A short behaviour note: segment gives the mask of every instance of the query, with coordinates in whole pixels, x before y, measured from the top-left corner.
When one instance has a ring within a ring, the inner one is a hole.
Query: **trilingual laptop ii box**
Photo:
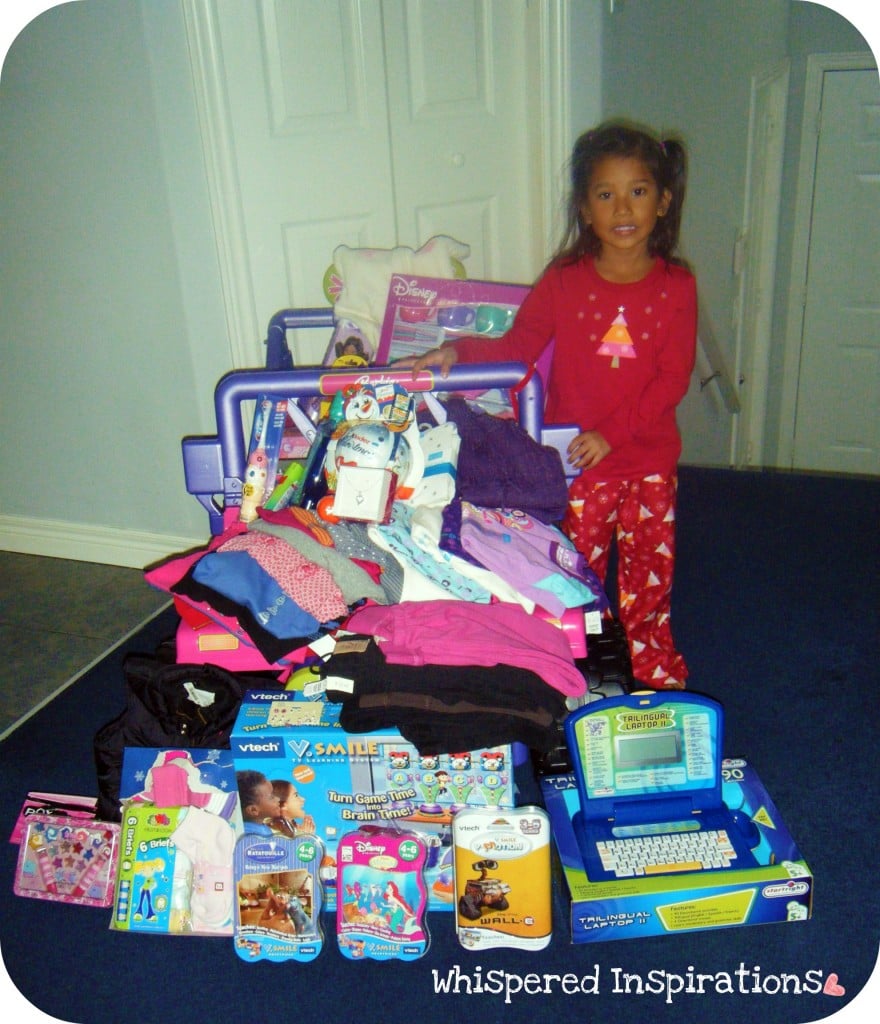
[[[336,858],[338,841],[344,834],[366,826],[398,827],[424,833],[429,849],[425,873],[430,910],[452,910],[454,902],[451,826],[454,812],[461,807],[514,807],[514,763],[510,745],[499,745],[476,750],[423,756],[393,728],[357,734],[345,732],[338,722],[341,705],[323,700],[304,699],[294,691],[247,691],[231,734],[230,745],[237,773],[248,770],[259,771],[268,781],[283,780],[294,784],[306,816],[293,824],[298,833],[307,828],[323,841],[326,857],[320,874],[327,910],[336,907]]]
[[[758,829],[761,841],[752,851],[758,866],[739,870],[704,870],[593,882],[587,875],[572,821],[580,807],[574,774],[543,777],[540,784],[571,900],[570,922],[572,942],[583,943],[778,922],[807,920],[812,913],[813,876],[769,795],[752,766],[740,758],[723,761],[722,797],[729,808],[747,813]]]

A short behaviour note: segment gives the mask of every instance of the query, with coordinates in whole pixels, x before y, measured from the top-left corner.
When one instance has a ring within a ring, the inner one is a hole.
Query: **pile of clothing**
[[[387,522],[328,521],[298,506],[272,512],[262,510],[250,524],[230,519],[226,530],[203,549],[170,558],[147,569],[146,580],[256,648],[268,663],[295,666],[314,662],[313,645],[323,636],[336,641],[321,666],[326,698],[342,704],[341,724],[350,733],[394,726],[423,753],[439,753],[517,741],[540,751],[556,740],[551,726],[565,715],[565,698],[581,696],[586,688],[564,633],[552,620],[572,608],[605,610],[608,603],[600,583],[555,524],[565,512],[567,488],[559,453],[534,441],[515,421],[489,416],[458,397],[445,402],[447,420],[459,437],[453,491],[440,501],[430,488],[393,503]]]

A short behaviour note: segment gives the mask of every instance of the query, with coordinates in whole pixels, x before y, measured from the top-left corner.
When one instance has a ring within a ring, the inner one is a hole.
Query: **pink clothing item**
[[[162,765],[156,765],[151,769],[152,781],[152,799],[157,807],[170,807],[195,806],[203,808],[210,802],[210,794],[206,792],[196,792],[189,789],[189,773],[178,764],[172,762]]]
[[[206,602],[193,599],[183,595],[173,593],[172,589],[207,552],[215,550],[235,536],[245,533],[247,529],[246,525],[239,523],[237,517],[220,536],[216,537],[205,547],[179,555],[172,556],[145,569],[144,578],[149,585],[165,593],[173,594],[175,605],[182,618],[186,618],[186,609],[190,608],[225,629],[244,645],[250,648],[255,648],[253,642],[236,618],[217,611]]]
[[[578,424],[581,430],[598,430],[613,449],[597,467],[583,472],[589,479],[641,479],[653,473],[672,474],[680,456],[681,444],[674,411],[688,389],[695,358],[697,302],[695,280],[688,270],[658,259],[649,274],[639,282],[615,284],[601,278],[589,256],[573,264],[549,267],[526,297],[509,332],[501,339],[464,338],[454,342],[461,363],[512,360],[534,365],[552,339],[554,344],[548,377],[545,422],[552,424]]]
[[[518,605],[500,603],[487,605],[452,600],[444,601],[413,602],[402,605],[364,607],[356,611],[347,622],[345,628],[354,632],[373,636],[386,659],[390,664],[423,665],[489,666],[507,664],[532,671],[549,685],[566,695],[579,696],[586,692],[586,681],[575,665],[569,644],[562,630],[548,622],[527,613]]]
[[[339,588],[330,572],[311,561],[289,544],[268,534],[249,533],[231,539],[221,547],[220,551],[243,551],[252,557],[299,606],[320,622],[328,622],[346,615],[348,608]]]
[[[232,925],[234,877],[233,872],[233,856],[236,838],[235,830],[228,822],[206,811],[191,807],[171,836],[171,841],[191,860],[193,868],[189,907],[192,917],[193,930],[197,933],[229,934]]]

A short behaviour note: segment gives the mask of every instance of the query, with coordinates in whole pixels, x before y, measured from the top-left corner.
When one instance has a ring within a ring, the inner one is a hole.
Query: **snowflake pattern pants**
[[[668,476],[654,475],[638,481],[587,481],[580,477],[572,483],[563,529],[602,581],[606,580],[612,536],[616,533],[618,553],[618,600],[620,620],[627,634],[635,679],[646,687],[654,689],[684,689],[688,671],[682,655],[676,651],[671,632],[670,613],[675,554],[675,517],[677,475]]]

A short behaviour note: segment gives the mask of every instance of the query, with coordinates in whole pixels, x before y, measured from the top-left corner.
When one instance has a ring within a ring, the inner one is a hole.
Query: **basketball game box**
[[[241,772],[257,772],[268,781],[290,783],[295,788],[298,816],[285,825],[298,834],[311,830],[324,844],[325,860],[320,873],[327,910],[336,906],[336,856],[339,839],[345,834],[366,827],[394,827],[421,832],[429,848],[425,874],[430,909],[453,909],[453,862],[451,828],[454,813],[462,807],[514,807],[514,765],[510,745],[423,756],[394,729],[355,734],[344,731],[338,722],[340,705],[322,700],[307,700],[294,691],[248,691],[243,701],[229,741],[241,790]],[[257,827],[274,827],[261,821]]]
[[[575,826],[581,809],[576,775],[570,774],[543,777],[540,784],[571,901],[570,916],[571,938],[575,944],[777,922],[806,921],[812,914],[813,876],[773,802],[752,766],[742,759],[722,760],[722,796],[724,804],[752,829],[749,866],[708,868],[653,873],[651,868],[628,865],[618,878],[588,876],[583,837]]]

